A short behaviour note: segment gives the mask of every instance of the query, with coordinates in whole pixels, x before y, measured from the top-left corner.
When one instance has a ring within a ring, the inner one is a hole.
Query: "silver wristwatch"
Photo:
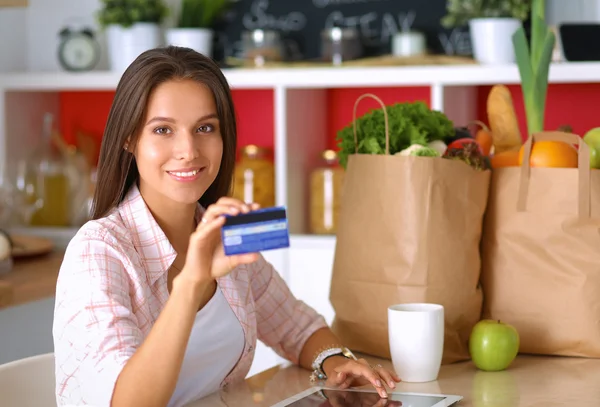
[[[340,355],[345,357],[349,359],[357,360],[354,354],[348,348],[344,347],[334,347],[332,348],[328,348],[320,352],[315,358],[312,364],[313,373],[311,376],[311,381],[321,380],[325,380],[328,378],[322,368],[325,360],[333,356]]]

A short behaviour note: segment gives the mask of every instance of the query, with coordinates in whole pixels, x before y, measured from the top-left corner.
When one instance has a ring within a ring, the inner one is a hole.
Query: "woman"
[[[278,274],[259,253],[225,257],[219,236],[225,215],[244,213],[257,208],[228,197],[236,153],[236,122],[230,90],[221,70],[208,58],[186,48],[169,47],[145,52],[128,67],[117,88],[101,147],[92,220],[82,227],[68,245],[58,278],[53,332],[56,358],[57,400],[59,405],[132,406],[180,406],[245,377],[251,365],[257,338],[294,363],[325,374],[329,385],[343,387],[371,382],[384,397],[386,385],[392,388],[399,379],[389,371],[343,355],[337,339],[316,312],[294,298]]]

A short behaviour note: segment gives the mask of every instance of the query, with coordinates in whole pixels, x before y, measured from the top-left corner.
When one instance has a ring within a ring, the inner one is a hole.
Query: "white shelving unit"
[[[335,244],[335,237],[308,235],[305,227],[308,213],[307,176],[318,163],[319,153],[327,147],[327,89],[337,88],[425,86],[430,88],[431,108],[442,111],[457,124],[464,124],[476,116],[476,85],[518,84],[520,80],[516,65],[495,66],[461,65],[455,66],[340,68],[242,69],[224,71],[232,89],[269,89],[273,91],[274,103],[274,148],[276,172],[276,204],[287,205],[292,236],[291,249],[265,253],[288,283],[294,294],[323,314],[329,322],[333,319],[333,310],[328,300]],[[49,111],[59,115],[59,91],[88,91],[115,90],[121,75],[109,72],[91,72],[80,74],[58,73],[30,73],[0,74],[0,163],[9,163],[25,155],[37,142],[43,113]],[[554,63],[550,70],[550,83],[600,83],[600,63]],[[253,373],[277,364],[278,359],[270,350],[259,346]],[[53,237],[64,244],[76,230],[31,229],[34,234]]]
[[[306,234],[306,176],[318,162],[318,153],[327,147],[326,89],[337,88],[422,86],[430,88],[431,108],[445,112],[448,117],[457,123],[465,123],[476,116],[476,85],[518,84],[520,80],[516,66],[449,65],[443,66],[370,67],[261,69],[233,69],[224,71],[232,89],[271,89],[274,96],[274,113],[276,180],[276,204],[288,205],[292,234]],[[22,156],[29,148],[34,146],[41,127],[42,112],[49,111],[59,114],[59,91],[90,91],[115,90],[121,75],[110,72],[94,72],[77,74],[48,72],[43,73],[30,73],[0,74],[0,161],[9,163]],[[600,63],[555,63],[550,70],[550,83],[581,83],[600,82]]]
[[[291,231],[300,251],[303,245],[313,245],[313,240],[307,233],[307,176],[318,163],[319,153],[327,147],[327,105],[326,90],[333,88],[358,88],[419,86],[430,87],[431,108],[442,111],[457,124],[466,123],[476,115],[476,85],[518,84],[520,80],[517,65],[485,66],[465,65],[382,67],[368,67],[260,69],[225,69],[224,73],[233,89],[268,89],[273,91],[274,105],[274,149],[276,172],[276,204],[288,206]],[[9,164],[22,156],[37,143],[43,112],[59,113],[59,91],[99,91],[114,90],[120,79],[120,73],[96,71],[85,73],[41,72],[37,73],[0,73],[0,160]],[[589,83],[600,82],[600,62],[582,63],[553,63],[550,69],[550,83]],[[280,272],[290,279],[290,263],[282,257]],[[331,244],[335,242],[334,237],[319,237],[314,242]],[[75,231],[60,231],[59,236],[62,240]],[[46,234],[53,235],[55,231],[49,230]],[[35,230],[39,234],[45,231]]]

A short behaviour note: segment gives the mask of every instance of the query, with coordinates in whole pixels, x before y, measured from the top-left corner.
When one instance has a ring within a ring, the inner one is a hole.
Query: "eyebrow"
[[[155,122],[166,122],[175,123],[175,119],[168,117],[154,117],[145,124],[148,125]],[[218,115],[215,113],[211,113],[201,117],[196,121],[199,122],[204,121],[209,119],[218,118]]]

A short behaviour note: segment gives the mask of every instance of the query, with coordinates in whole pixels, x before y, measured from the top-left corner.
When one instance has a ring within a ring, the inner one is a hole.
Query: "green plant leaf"
[[[534,125],[537,108],[535,104],[535,100],[534,96],[535,92],[535,78],[533,68],[531,64],[530,54],[524,28],[520,27],[513,35],[513,43],[517,65],[520,74],[521,82],[521,86],[524,102],[527,121],[528,133],[531,134],[531,130]]]
[[[540,60],[542,52],[543,43],[546,35],[547,27],[544,20],[544,10],[543,5],[545,1],[533,0],[533,7],[531,19],[531,62],[535,73],[540,65]]]
[[[535,78],[535,104],[539,113],[538,122],[534,123],[532,131],[538,132],[544,130],[544,123],[546,103],[547,93],[548,88],[549,70],[552,58],[552,55],[555,43],[555,36],[553,32],[546,28],[546,34],[541,53],[537,72]]]
[[[231,4],[231,0],[183,0],[178,22],[178,28],[209,28],[213,26],[217,19],[223,15],[223,14]]]
[[[512,39],[515,53],[515,57],[521,79],[521,85],[524,92],[532,88],[534,81],[534,71],[530,59],[530,54],[524,28],[520,27],[513,35]]]
[[[466,25],[471,19],[478,18],[499,18],[506,17],[515,18],[524,21],[528,16],[531,9],[531,0],[447,0],[446,5],[447,14],[440,21],[442,26],[449,28]]]
[[[99,25],[103,28],[109,25],[120,25],[124,27],[129,27],[135,23],[139,22],[143,22],[160,24],[169,13],[169,9],[166,5],[163,0],[102,0],[102,6],[96,14]]]

